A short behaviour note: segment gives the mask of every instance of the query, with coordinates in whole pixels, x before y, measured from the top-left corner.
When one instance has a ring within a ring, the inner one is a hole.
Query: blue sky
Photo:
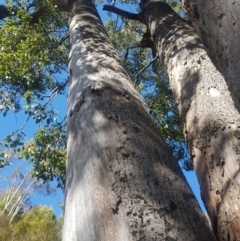
[[[0,141],[7,135],[11,134],[15,130],[21,126],[22,126],[26,119],[26,115],[22,113],[18,114],[14,114],[13,112],[9,112],[9,113],[5,118],[0,112]],[[59,207],[59,203],[62,203],[64,198],[61,190],[57,190],[56,195],[46,196],[38,196],[32,199],[33,204],[38,205],[43,205],[52,206],[54,210],[57,217],[62,213],[62,209]],[[200,191],[198,183],[194,172],[189,172],[183,171],[192,189],[198,200],[203,211],[206,212],[202,203],[200,196]],[[56,109],[58,110],[61,117],[65,116],[67,108],[67,103],[66,96],[60,96],[55,99],[53,103]],[[25,132],[29,139],[31,139],[38,126],[34,122],[30,120],[25,128]],[[106,11],[102,11],[102,5],[98,5],[98,10],[103,22],[105,22],[108,18]],[[133,6],[129,6],[123,8],[128,11],[135,12]],[[0,169],[0,176],[5,175],[3,170]],[[0,4],[3,4],[5,2],[2,0],[0,0]]]
[[[4,118],[1,112],[0,115],[0,140],[4,139],[5,136],[10,134],[14,131],[19,128],[25,123],[27,116],[22,112],[16,114],[11,111],[9,111],[8,115]],[[52,195],[46,196],[39,195],[35,196],[32,200],[33,205],[46,205],[53,208],[55,213],[58,218],[63,212],[62,210],[59,206],[60,203],[63,203],[64,198],[63,193],[60,189],[56,189],[56,193]],[[60,118],[61,118],[66,115],[67,105],[66,96],[58,96],[53,102],[53,104],[59,112]],[[24,131],[26,135],[29,140],[31,139],[38,128],[38,124],[37,126],[34,121],[30,119],[25,128],[24,127]],[[9,168],[4,168],[2,171],[0,168],[0,176],[1,178],[11,171],[12,167],[7,167]],[[51,185],[53,187],[57,186],[56,182],[52,182]]]

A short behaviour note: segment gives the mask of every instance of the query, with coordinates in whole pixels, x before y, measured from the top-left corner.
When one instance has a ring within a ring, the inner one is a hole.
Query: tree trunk
[[[236,105],[239,111],[240,111],[240,61],[240,1],[212,0],[196,0],[192,1],[186,0],[182,1],[190,21],[193,23],[196,30],[208,52],[211,58],[220,72],[223,74],[234,99]]]
[[[215,239],[204,216],[200,211],[199,206],[186,181],[180,169],[139,97],[127,73],[123,68],[119,57],[113,47],[101,22],[94,6],[90,0],[72,1],[70,20],[70,40],[71,44],[69,70],[68,144],[67,148],[68,152],[66,180],[66,192],[63,237],[63,241],[114,241],[147,240],[210,241]]]
[[[193,28],[182,19],[165,3],[159,0],[152,0],[142,3],[144,18],[161,59],[168,74],[169,80],[179,107],[180,114],[184,125],[184,133],[187,141],[190,154],[192,157],[197,176],[200,184],[202,197],[211,220],[213,229],[219,240],[240,240],[240,177],[239,173],[240,155],[240,123],[239,114],[235,107],[223,77],[216,69],[209,58]]]

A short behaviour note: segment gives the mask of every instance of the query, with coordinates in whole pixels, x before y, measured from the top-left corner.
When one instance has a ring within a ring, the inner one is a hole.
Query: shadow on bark
[[[194,240],[203,240],[202,233],[207,241],[212,239],[211,235],[206,233],[209,228],[201,212],[195,198],[187,184],[178,164],[174,159],[153,121],[136,94],[130,89],[125,89],[120,78],[128,79],[126,72],[114,62],[112,66],[106,65],[101,67],[98,74],[96,66],[86,60],[86,65],[80,72],[84,73],[86,68],[101,78],[91,84],[87,81],[82,93],[82,101],[80,107],[73,110],[72,115],[69,119],[69,135],[73,141],[81,139],[80,147],[77,142],[67,155],[71,157],[67,172],[66,197],[69,189],[73,193],[78,191],[86,172],[91,171],[92,180],[88,180],[92,187],[97,185],[102,192],[109,190],[113,197],[108,200],[102,197],[108,204],[101,212],[100,216],[123,215],[128,221],[132,236],[137,239],[148,240],[158,237],[159,239],[175,238],[171,232],[172,228],[180,231],[183,240],[187,240],[191,235],[195,235]],[[102,54],[109,55],[107,51],[110,47],[106,41],[104,45],[94,44],[95,41],[103,41],[100,36],[91,43],[91,48]],[[108,70],[119,73],[115,77],[107,79]],[[88,72],[81,76],[81,80],[92,79]],[[93,39],[88,28],[89,41]],[[99,238],[103,234],[98,230]],[[106,192],[104,196],[110,195]],[[90,221],[93,222],[90,214]]]
[[[225,128],[220,125],[214,125],[210,119],[206,124],[201,132],[205,131],[206,135],[211,136],[207,139],[202,136],[199,138],[199,142],[197,148],[200,148],[201,154],[201,163],[198,164],[203,166],[195,171],[200,172],[201,177],[200,181],[201,185],[202,198],[207,209],[211,220],[213,229],[215,234],[219,240],[223,240],[229,238],[229,240],[234,240],[238,232],[239,222],[239,194],[240,170],[239,166],[240,154],[239,142],[240,130],[236,128],[237,123],[225,123]],[[205,142],[203,146],[199,144]]]
[[[199,212],[199,206],[189,188],[181,179],[185,180],[177,163],[173,158],[162,138],[160,138],[157,128],[154,128],[150,116],[143,119],[142,106],[140,102],[137,107],[134,99],[131,95],[124,103],[120,102],[116,99],[117,95],[113,96],[106,101],[110,104],[103,104],[101,100],[107,98],[105,97],[93,94],[92,98],[94,103],[88,100],[83,104],[79,113],[80,117],[75,116],[78,126],[81,126],[79,130],[71,134],[73,139],[82,138],[81,147],[75,160],[79,160],[81,163],[71,163],[67,170],[75,170],[69,176],[66,189],[68,193],[69,188],[73,189],[79,186],[83,177],[91,164],[90,162],[101,162],[97,171],[92,173],[93,179],[95,175],[101,176],[97,178],[100,189],[109,189],[115,193],[113,199],[108,201],[111,204],[102,210],[102,214],[112,212],[117,216],[120,208],[128,218],[128,222],[133,236],[148,240],[154,237],[171,238],[171,229],[176,229],[181,230],[181,236],[186,238],[190,235],[188,232],[189,223],[191,223],[191,233],[197,234],[194,240],[198,240],[198,233],[205,233],[206,226],[203,216],[201,221],[196,222],[199,217],[202,216]],[[87,115],[93,116],[97,114],[90,110],[91,106],[96,106],[96,112],[105,113],[107,121],[100,128],[93,123]],[[113,140],[111,145],[111,139],[104,143],[104,138],[108,138],[112,136],[116,138],[122,135],[122,132],[126,137],[124,141],[117,143]],[[117,115],[112,116],[111,106],[113,105]],[[126,116],[133,116],[130,121],[126,121]],[[187,219],[183,213],[188,213]],[[85,138],[88,143],[83,143]],[[103,138],[97,138],[103,134]],[[210,237],[206,235],[206,241]],[[84,123],[84,119],[89,121]],[[202,223],[201,229],[199,223]],[[113,135],[112,132],[118,133]],[[93,180],[93,184],[97,182]]]
[[[77,228],[77,236],[88,234],[84,229],[91,230],[90,233],[101,240],[106,240],[109,232],[109,240],[119,240],[119,230],[128,230],[129,238],[121,240],[177,240],[208,241],[214,239],[207,222],[200,210],[199,206],[182,173],[180,167],[165,143],[157,127],[148,113],[134,88],[128,75],[122,66],[118,55],[111,44],[103,27],[96,17],[91,14],[94,10],[84,8],[76,11],[81,14],[74,21],[80,21],[81,25],[72,26],[74,33],[72,37],[72,44],[70,65],[70,76],[68,124],[68,158],[66,180],[66,198],[68,202],[65,211],[65,215],[74,215]],[[66,216],[64,222],[68,222]]]
[[[211,62],[199,38],[192,27],[190,26],[174,12],[167,4],[162,1],[154,0],[141,1],[144,2],[144,11],[145,21],[158,51],[160,58],[163,62],[171,84],[176,101],[179,105],[180,114],[182,118],[185,131],[185,136],[188,143],[189,152],[192,156],[203,196],[210,217],[212,221],[215,234],[217,235],[215,220],[218,218],[218,225],[222,225],[221,229],[225,232],[226,238],[221,240],[233,240],[234,235],[231,229],[231,221],[239,212],[236,204],[231,200],[225,205],[225,199],[231,199],[230,193],[234,194],[237,198],[239,187],[236,180],[232,186],[232,181],[238,177],[239,167],[239,128],[240,125],[237,112],[234,107],[224,79]],[[228,223],[226,226],[225,221],[227,216]],[[224,170],[224,174],[219,170]]]

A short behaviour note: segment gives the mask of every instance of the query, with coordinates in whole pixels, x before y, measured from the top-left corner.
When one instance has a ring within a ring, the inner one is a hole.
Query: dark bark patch
[[[79,111],[81,107],[84,102],[84,95],[81,95],[80,93],[79,97],[76,98],[73,104],[73,106],[70,110],[70,117],[73,116],[74,112],[79,112]]]
[[[112,209],[113,214],[118,214],[120,203],[121,205],[122,201],[121,196],[116,203],[115,207],[113,208]]]
[[[122,153],[122,156],[125,158],[127,158],[131,155],[128,153]]]
[[[199,13],[197,5],[194,5],[193,9],[194,17],[195,19],[199,19],[200,16]]]
[[[168,207],[170,207],[170,211],[173,211],[177,209],[177,205],[171,200],[170,202],[170,206]]]
[[[166,240],[167,241],[177,241],[177,240],[171,237],[167,237]]]
[[[121,183],[122,182],[127,182],[127,177],[125,176],[123,177],[122,177],[119,179]]]
[[[195,196],[192,194],[187,193],[183,193],[184,200],[185,199],[195,199]]]
[[[158,186],[159,188],[159,181],[155,178],[154,182],[153,182],[155,186]]]

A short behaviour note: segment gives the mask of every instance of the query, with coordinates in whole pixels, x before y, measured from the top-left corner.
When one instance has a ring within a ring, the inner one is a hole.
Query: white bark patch
[[[99,112],[96,112],[93,117],[92,120],[97,131],[94,135],[97,135],[95,139],[99,147],[104,148],[108,147],[111,142],[111,138],[108,138],[108,135],[106,134],[109,126],[108,121],[103,113]]]
[[[217,89],[213,87],[212,86],[209,90],[209,92],[210,96],[215,97],[219,97],[220,95],[220,91]]]

